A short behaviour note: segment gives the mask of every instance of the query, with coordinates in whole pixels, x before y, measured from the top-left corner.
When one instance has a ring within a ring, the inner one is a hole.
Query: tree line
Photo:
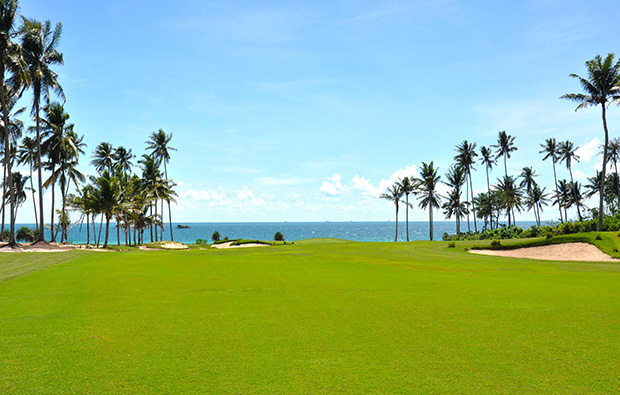
[[[549,192],[535,181],[538,176],[533,167],[524,167],[516,178],[508,174],[508,160],[516,149],[515,138],[504,131],[499,132],[496,145],[482,146],[477,150],[477,144],[465,140],[456,146],[455,162],[448,170],[443,181],[432,161],[421,165],[419,177],[405,177],[399,180],[379,197],[394,202],[396,210],[396,228],[395,241],[398,241],[398,217],[400,204],[404,204],[406,209],[407,237],[409,242],[408,221],[408,210],[414,206],[409,202],[409,194],[418,197],[420,208],[428,210],[429,216],[430,240],[433,240],[433,210],[441,208],[447,219],[455,218],[457,238],[461,235],[461,222],[467,218],[467,232],[471,233],[470,214],[473,218],[474,232],[478,232],[477,219],[483,221],[484,230],[498,228],[501,215],[505,215],[509,226],[515,223],[515,214],[526,210],[534,212],[537,226],[541,227],[541,213],[550,203],[559,209],[559,222],[568,221],[568,209],[575,207],[579,220],[583,219],[585,207],[584,200],[599,195],[599,207],[590,209],[591,214],[598,219],[597,231],[602,231],[604,215],[614,215],[620,212],[620,185],[618,173],[618,163],[620,159],[620,138],[610,139],[607,122],[607,110],[611,104],[620,104],[620,61],[614,61],[614,54],[610,53],[604,58],[599,55],[586,62],[587,76],[569,75],[579,81],[583,92],[565,94],[560,98],[578,102],[577,110],[593,106],[601,106],[604,137],[604,143],[601,147],[602,167],[584,186],[574,179],[572,165],[580,160],[574,143],[568,140],[560,141],[550,137],[540,144],[543,160],[551,160],[554,177],[554,188]],[[474,196],[473,191],[472,174],[478,161],[485,168],[487,191]],[[491,186],[489,173],[499,160],[503,161],[504,175]],[[558,180],[556,164],[565,164],[571,179]],[[447,196],[443,196],[437,191],[440,181],[450,188]],[[610,173],[606,171],[609,163],[613,165],[614,171]]]
[[[80,212],[80,218],[75,224],[86,221],[88,245],[92,224],[93,242],[98,245],[102,239],[104,248],[108,243],[110,222],[113,218],[117,225],[117,244],[121,244],[121,228],[124,234],[125,244],[138,244],[143,241],[145,230],[150,229],[151,240],[161,239],[163,235],[164,202],[166,204],[171,237],[173,237],[170,203],[175,201],[174,183],[168,178],[167,167],[173,147],[169,145],[172,135],[160,130],[152,133],[146,143],[147,153],[138,161],[141,175],[133,174],[133,151],[120,146],[115,148],[108,142],[100,143],[93,152],[93,164],[98,175],[87,177],[78,169],[80,156],[85,154],[84,136],[78,134],[65,109],[66,98],[54,68],[64,64],[63,54],[58,50],[63,30],[61,22],[54,25],[48,20],[43,22],[18,15],[18,0],[0,0],[0,110],[2,114],[0,131],[3,142],[0,153],[3,161],[3,170],[0,241],[8,241],[9,247],[16,244],[15,224],[18,210],[28,198],[28,190],[32,199],[35,223],[34,240],[45,243],[45,227],[50,229],[50,241],[67,242],[70,223],[68,210]],[[30,114],[35,125],[26,128],[20,118],[28,109],[17,105],[25,92],[31,92]],[[45,221],[43,189],[51,191],[51,208],[48,225]],[[25,175],[13,170],[17,166],[27,166],[29,174]],[[60,209],[55,207],[57,193],[60,193]],[[8,219],[8,233],[4,229]],[[106,231],[102,237],[103,222]],[[72,186],[77,193],[70,193]],[[94,225],[98,219],[99,229]],[[26,131],[34,136],[25,136]]]

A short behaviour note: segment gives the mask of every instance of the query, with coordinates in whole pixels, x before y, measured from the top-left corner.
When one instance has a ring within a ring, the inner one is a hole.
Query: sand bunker
[[[23,252],[62,252],[69,251],[77,249],[83,249],[91,251],[109,251],[107,250],[95,248],[91,246],[79,245],[63,244],[44,242],[37,242],[33,244],[18,244],[13,246],[9,246],[5,244],[0,247],[0,253]]]
[[[271,246],[267,244],[255,243],[247,243],[233,246],[231,241],[226,243],[214,244],[213,243],[212,248],[223,249],[239,248],[260,247],[268,247]]]
[[[510,257],[547,260],[574,261],[616,262],[620,261],[611,257],[603,252],[593,245],[586,243],[576,242],[570,243],[558,244],[534,247],[521,248],[509,250],[469,250],[469,252],[476,254]]]

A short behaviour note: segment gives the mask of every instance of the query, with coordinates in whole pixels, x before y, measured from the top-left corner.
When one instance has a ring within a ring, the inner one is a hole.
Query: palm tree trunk
[[[507,155],[508,154],[504,153],[504,158],[505,170],[505,174],[506,178],[508,176],[507,173]]]
[[[54,221],[54,214],[55,192],[55,179],[54,166],[52,166],[51,193],[51,225],[50,223],[51,229],[51,237],[50,242],[55,242]]]
[[[552,161],[554,174],[555,186],[555,190],[557,194],[558,188],[557,177],[555,163],[555,158],[556,157],[552,156]],[[560,205],[558,204],[560,215],[560,219],[561,223],[563,223],[562,210]]]
[[[409,206],[408,199],[408,194],[406,194],[406,228],[407,238],[407,242],[409,242],[409,238],[408,221],[408,210]]]
[[[573,192],[573,197],[575,200],[575,201],[577,208],[579,221],[582,221],[582,217],[580,213],[580,205],[578,201],[577,203],[577,196],[576,191],[574,187],[574,181],[573,177],[572,168],[571,166],[568,166],[569,171],[571,179],[571,185]]]
[[[473,198],[473,186],[472,182],[471,173],[469,169],[468,171],[468,175],[470,186],[471,194],[472,210],[474,227],[476,234],[477,232],[476,213],[475,206]]]
[[[99,232],[98,236],[97,237],[97,247],[99,247],[101,236],[102,228],[104,217],[104,216],[102,213],[101,218]]]
[[[430,241],[433,241],[433,218],[432,207],[429,203],[429,225],[430,225],[429,229],[430,237]]]
[[[107,214],[106,216],[105,214],[106,220],[106,230],[104,243],[103,248],[107,248],[109,235],[109,227],[110,219]]]
[[[457,212],[456,219],[456,234],[458,239],[460,239],[460,216]]]
[[[35,109],[36,133],[37,155],[37,161],[38,165],[37,168],[38,182],[39,204],[39,212],[40,226],[41,230],[39,234],[39,241],[45,241],[44,230],[44,220],[43,199],[42,176],[41,146],[40,129],[40,82],[35,82],[34,87],[34,101]]]
[[[470,200],[469,199],[469,184],[466,183],[466,196],[467,202],[469,205]],[[469,209],[467,213],[467,218],[468,234],[470,234],[470,222]]]
[[[599,215],[598,222],[597,231],[602,231],[603,227],[604,190],[605,182],[606,171],[607,157],[608,141],[609,139],[608,134],[608,130],[606,118],[606,111],[605,102],[602,105],[602,116],[605,135],[604,147],[603,160],[601,182],[599,194]]]
[[[171,212],[170,200],[167,200],[168,209],[169,215],[169,223],[170,231],[171,241],[174,241],[173,234],[172,225]],[[167,168],[166,161],[164,161],[164,166],[165,176],[166,180],[168,180],[167,173]],[[407,239],[408,241],[410,240],[408,239]]]
[[[160,240],[164,241],[163,240],[164,230],[165,228],[164,223],[164,219],[163,215],[164,211],[164,199],[161,199],[160,209],[162,226],[161,225],[160,232]]]
[[[2,222],[0,230],[0,241],[4,241],[5,218],[6,198],[5,200],[6,194],[6,186],[7,182],[6,181],[7,179],[6,174],[7,170],[7,166],[3,166],[3,190],[1,199],[2,203],[2,208],[1,206],[2,214],[2,218],[1,222]]]
[[[5,140],[5,153],[4,157],[5,161],[4,165],[6,176],[5,180],[8,180],[8,184],[10,204],[9,203],[10,211],[9,217],[10,219],[9,245],[15,244],[15,218],[14,214],[15,210],[15,193],[13,185],[12,172],[11,152],[9,120],[8,115],[8,109],[5,95],[4,88],[0,86],[0,103],[3,116],[3,122],[5,126],[4,134]],[[5,66],[3,62],[0,62],[0,80],[4,84]],[[3,210],[3,220],[2,233],[4,233],[4,220],[5,210]],[[4,205],[4,200],[5,194],[3,193],[2,199]]]
[[[85,244],[89,245],[90,239],[90,231],[89,227],[90,227],[89,219],[89,215],[87,212],[86,216],[87,222],[87,243]]]
[[[149,228],[150,228],[151,244],[153,241],[153,225],[150,225]],[[153,210],[152,205],[149,206],[150,213],[151,217],[153,214]]]
[[[33,184],[33,177],[32,164],[30,164],[30,179],[31,191],[33,203],[35,220],[35,226],[37,230],[39,228],[38,221],[37,211],[35,195],[35,190]]]
[[[399,207],[398,202],[395,203],[396,213],[396,222],[395,233],[395,242],[399,241],[398,240],[398,215]]]
[[[121,245],[120,238],[120,225],[117,220],[116,229],[117,227],[117,245],[119,246]]]

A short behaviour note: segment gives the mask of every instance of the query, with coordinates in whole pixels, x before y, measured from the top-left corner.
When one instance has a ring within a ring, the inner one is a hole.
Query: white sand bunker
[[[569,243],[532,247],[520,248],[509,250],[469,250],[469,252],[476,254],[509,257],[534,259],[549,260],[572,261],[588,261],[603,262],[620,261],[611,257],[603,252],[593,245],[587,243],[577,242]]]
[[[255,243],[246,243],[239,245],[232,245],[232,242],[225,242],[227,243],[214,244],[213,243],[212,248],[221,249],[242,248],[257,247],[268,247],[271,246],[267,244]]]

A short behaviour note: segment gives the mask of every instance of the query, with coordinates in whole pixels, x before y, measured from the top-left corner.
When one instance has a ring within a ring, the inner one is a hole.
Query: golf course
[[[0,255],[0,394],[127,393],[302,394],[338,393],[507,394],[613,394],[620,390],[620,263],[545,261],[469,254],[467,248],[490,246],[490,241],[457,242],[452,249],[447,242],[368,243],[329,239],[309,239],[272,247],[218,250],[207,247],[178,251],[72,251],[49,253],[8,253]],[[617,233],[578,235],[610,252],[620,245]],[[542,244],[545,239],[506,241],[501,243]],[[576,236],[558,236],[552,242],[572,241]]]

